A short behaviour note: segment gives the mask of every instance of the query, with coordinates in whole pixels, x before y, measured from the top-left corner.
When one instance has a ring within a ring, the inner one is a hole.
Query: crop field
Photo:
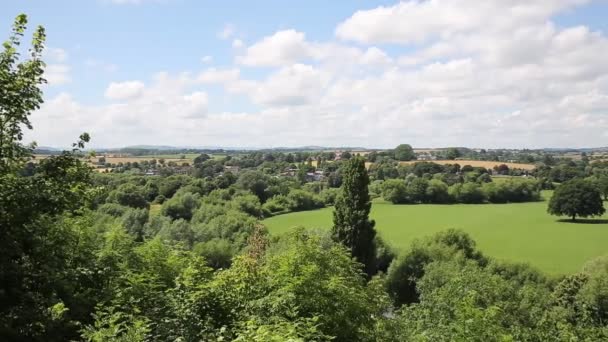
[[[376,228],[381,236],[390,244],[398,250],[406,249],[414,239],[429,235],[450,228],[462,229],[473,237],[481,250],[488,255],[498,259],[528,263],[551,274],[565,274],[577,272],[586,261],[601,255],[608,254],[608,216],[578,223],[563,221],[546,213],[547,201],[528,203],[507,204],[449,205],[393,205],[382,201],[374,200],[371,217],[376,220]],[[263,221],[268,228],[271,234],[281,234],[296,226],[328,229],[332,223],[332,207],[319,210],[293,213],[272,217]],[[550,193],[545,192],[543,196],[547,197]]]
[[[469,165],[473,167],[482,167],[490,169],[496,166],[503,164],[507,165],[510,169],[514,169],[533,170],[535,167],[535,165],[531,164],[512,163],[506,162],[471,160],[433,160],[429,162],[443,165],[448,164],[458,164],[461,166]],[[413,161],[408,161],[400,162],[400,164],[410,164],[420,162],[418,159]]]

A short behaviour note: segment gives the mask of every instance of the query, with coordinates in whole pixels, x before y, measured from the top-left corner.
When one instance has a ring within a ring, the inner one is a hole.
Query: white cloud
[[[244,44],[242,40],[238,39],[234,39],[232,43],[232,47],[238,49],[244,46]]]
[[[140,142],[148,144],[158,144],[162,142],[172,142],[185,145],[197,139],[204,127],[201,123],[207,115],[209,99],[207,94],[201,90],[191,89],[192,81],[183,75],[171,76],[165,73],[158,73],[153,77],[153,81],[142,90],[139,96],[125,99],[118,103],[114,102],[101,105],[83,105],[66,92],[46,100],[41,109],[33,113],[32,118],[34,130],[27,133],[27,138],[43,144],[58,146],[68,146],[83,132],[89,132],[93,138],[92,147],[109,146],[123,146]]]
[[[206,56],[205,56],[201,58],[201,62],[205,64],[211,63],[213,61],[213,57],[209,55],[208,55]]]
[[[379,65],[388,64],[392,62],[391,58],[383,51],[376,47],[369,47],[361,57],[361,64],[372,65]]]
[[[59,48],[47,47],[44,51],[44,57],[48,58],[51,61],[55,63],[62,63],[66,62],[68,58],[68,54],[66,50]]]
[[[126,81],[124,82],[112,82],[107,88],[104,94],[106,98],[113,100],[124,100],[131,99],[137,97],[141,95],[145,87],[143,82],[139,81]]]
[[[239,80],[240,70],[235,68],[231,69],[222,69],[210,68],[200,73],[197,79],[199,82],[206,83],[227,83]]]
[[[232,24],[228,23],[226,24],[225,24],[221,31],[219,31],[217,35],[219,39],[226,40],[232,37],[236,32],[236,27]]]
[[[437,0],[415,1],[404,1],[392,6],[381,6],[374,9],[358,11],[349,18],[337,26],[335,33],[339,38],[366,43],[407,43],[422,42],[434,37],[447,37],[457,34],[483,30],[500,31],[507,31],[518,26],[542,22],[555,13],[566,8],[587,2],[587,0],[539,0],[535,1],[517,0],[504,1],[500,0],[485,1],[467,0]]]
[[[347,41],[308,41],[303,31],[283,30],[259,39],[236,53],[235,64],[221,68],[203,68],[180,74],[160,73],[134,95],[127,95],[131,87],[115,85],[115,103],[96,106],[84,106],[66,93],[49,100],[35,115],[34,126],[49,129],[36,135],[40,143],[55,144],[69,137],[68,144],[81,131],[91,131],[95,143],[101,146],[148,144],[251,146],[342,145],[391,147],[405,141],[416,146],[528,147],[604,145],[608,124],[608,65],[604,60],[608,52],[608,37],[585,26],[563,27],[552,22],[553,16],[583,1],[569,0],[510,1],[429,0],[403,2],[392,6],[358,12],[337,27],[337,37],[365,44],[353,44]],[[205,93],[205,86],[218,83],[225,91]],[[406,51],[384,46],[388,42],[409,45]]]
[[[237,62],[244,65],[253,66],[275,66],[293,63],[308,57],[309,52],[304,33],[290,29],[290,30],[279,31],[272,35],[264,38],[260,41],[247,48],[244,56],[237,57]]]
[[[48,64],[45,69],[44,76],[50,86],[54,86],[61,85],[71,82],[70,69],[69,65],[63,64]]]
[[[254,102],[262,105],[277,106],[297,106],[310,104],[321,97],[325,87],[328,83],[329,79],[327,75],[320,71],[309,65],[295,64],[290,66],[284,67],[268,77],[265,81],[252,83],[245,91],[249,94]]]

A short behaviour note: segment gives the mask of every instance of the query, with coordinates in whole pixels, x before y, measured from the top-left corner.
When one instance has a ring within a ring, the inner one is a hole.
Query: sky
[[[30,117],[35,130],[27,132],[25,140],[43,146],[68,147],[82,131],[92,134],[92,148],[138,145],[207,146],[255,148],[315,145],[389,148],[405,142],[417,147],[463,146],[485,148],[598,147],[608,145],[608,0],[489,0],[329,1],[325,0],[289,1],[102,0],[0,1],[0,41],[8,37],[13,19],[19,12],[29,15],[29,35],[37,25],[45,26],[48,36],[45,53],[47,84],[43,86],[45,103]]]

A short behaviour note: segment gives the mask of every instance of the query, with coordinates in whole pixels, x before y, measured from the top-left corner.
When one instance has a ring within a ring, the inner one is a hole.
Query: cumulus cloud
[[[218,83],[222,84],[236,81],[239,79],[240,71],[238,68],[225,69],[210,68],[200,73],[197,80],[202,83]]]
[[[133,98],[137,97],[141,95],[145,87],[143,82],[139,81],[126,81],[124,82],[112,82],[107,88],[105,92],[105,97],[112,100],[124,100]]]
[[[266,80],[259,82],[250,82],[241,90],[248,94],[255,103],[263,105],[274,106],[298,106],[311,104],[322,96],[324,90],[329,80],[328,75],[321,71],[309,65],[297,64],[284,67],[271,75]]]
[[[44,76],[50,86],[54,86],[61,85],[71,82],[70,67],[66,64],[48,64],[45,69]]]
[[[78,130],[92,131],[100,146],[152,143],[184,145],[216,145],[249,147],[314,145],[391,147],[405,141],[416,146],[527,147],[605,145],[608,129],[608,65],[604,60],[608,52],[608,40],[605,34],[585,26],[564,27],[553,23],[554,16],[586,1],[582,0],[497,1],[430,0],[401,2],[394,5],[360,11],[336,26],[335,33],[339,40],[309,41],[303,31],[288,29],[271,33],[236,51],[235,65],[218,68],[205,67],[182,74],[160,73],[143,87],[117,83],[108,87],[105,94],[113,103],[86,107],[67,94],[62,94],[48,101],[35,116],[35,127],[48,127],[53,133],[41,138],[59,141],[65,133],[75,137]],[[206,93],[205,86],[218,83],[225,91]],[[72,132],[53,129],[54,125],[80,128]],[[385,43],[407,45],[406,50],[387,47]]]
[[[93,138],[93,146],[121,146],[140,143],[151,144],[170,143],[190,145],[200,133],[201,123],[208,114],[208,94],[199,89],[193,89],[193,81],[182,75],[170,75],[166,73],[157,73],[149,85],[142,88],[138,85],[134,87],[124,86],[130,82],[114,83],[125,89],[141,88],[138,96],[127,98],[119,96],[120,102],[111,102],[99,105],[86,105],[79,102],[69,93],[61,93],[47,100],[40,109],[32,114],[33,131],[27,132],[27,138],[42,143],[57,146],[68,146],[83,132],[89,132]],[[138,84],[136,80],[129,84]]]
[[[260,41],[247,48],[245,55],[237,58],[237,62],[244,65],[253,66],[276,66],[295,62],[308,57],[309,52],[304,33],[291,29],[276,32],[271,36],[265,37]]]
[[[366,43],[410,43],[421,42],[436,37],[447,37],[457,34],[482,30],[501,31],[507,31],[514,27],[542,22],[557,12],[573,6],[589,2],[585,0],[540,0],[536,1],[516,0],[507,1],[497,0],[486,1],[464,0],[435,0],[421,1],[416,0],[400,2],[392,6],[381,6],[374,9],[358,11],[349,18],[337,26],[335,33],[340,39],[351,40]]]

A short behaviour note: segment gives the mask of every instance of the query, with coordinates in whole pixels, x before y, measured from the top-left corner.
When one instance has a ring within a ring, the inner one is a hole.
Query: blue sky
[[[26,0],[0,3],[0,26],[7,36],[14,15],[27,13],[31,26],[42,24],[48,33],[46,104],[33,117],[35,130],[26,136],[42,145],[66,146],[83,130],[93,134],[93,146],[104,147],[138,144],[259,147],[313,145],[388,147],[404,142],[419,146],[519,147],[572,146],[604,146],[608,140],[608,71],[597,56],[607,53],[608,3],[604,1],[569,0],[509,1],[436,0],[420,1],[233,1],[129,0],[36,1]]]

